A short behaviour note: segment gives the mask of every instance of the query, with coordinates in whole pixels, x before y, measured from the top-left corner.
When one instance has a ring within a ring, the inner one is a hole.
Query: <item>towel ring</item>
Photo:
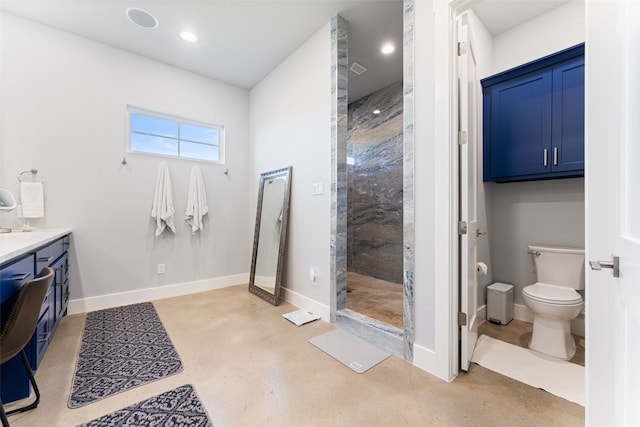
[[[18,175],[18,181],[21,182],[26,182],[22,180],[22,175],[26,174],[27,173],[32,173],[30,174],[35,175],[39,172],[38,171],[37,169],[31,169],[23,171]]]

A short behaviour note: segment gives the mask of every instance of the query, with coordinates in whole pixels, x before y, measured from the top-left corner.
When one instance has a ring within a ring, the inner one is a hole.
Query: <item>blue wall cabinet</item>
[[[584,176],[584,43],[557,53],[482,80],[483,94],[483,153],[484,181],[506,182]]]

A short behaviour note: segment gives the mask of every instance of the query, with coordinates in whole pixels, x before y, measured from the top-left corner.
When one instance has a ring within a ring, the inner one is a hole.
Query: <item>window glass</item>
[[[181,157],[189,158],[193,159],[214,158],[218,158],[218,147],[216,146],[188,142],[182,141],[180,145],[180,151]]]
[[[128,150],[134,152],[223,163],[222,154],[224,128],[220,126],[207,124],[154,112],[149,112],[129,106],[129,143]]]
[[[165,136],[166,137],[178,138],[179,125],[177,122],[140,114],[132,113],[131,116],[131,131],[153,135]]]

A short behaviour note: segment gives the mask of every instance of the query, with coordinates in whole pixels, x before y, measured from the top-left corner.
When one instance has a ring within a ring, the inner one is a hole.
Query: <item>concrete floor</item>
[[[63,319],[36,375],[42,394],[41,404],[36,410],[10,417],[11,425],[35,427],[74,426],[184,384],[193,384],[215,426],[570,426],[584,426],[584,408],[475,365],[449,384],[396,357],[391,357],[363,374],[356,374],[306,341],[311,338],[331,330],[335,327],[319,320],[298,328],[280,316],[297,308],[286,303],[275,307],[248,293],[246,286],[236,286],[218,290],[153,302],[184,364],[183,372],[77,409],[68,409],[67,403],[84,321],[84,315],[72,315]]]

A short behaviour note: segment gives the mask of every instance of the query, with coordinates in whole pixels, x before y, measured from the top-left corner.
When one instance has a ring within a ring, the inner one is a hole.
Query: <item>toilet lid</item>
[[[567,287],[547,284],[543,283],[535,283],[537,284],[530,285],[523,288],[523,294],[526,294],[529,298],[543,302],[546,302],[561,305],[570,305],[582,303],[582,298],[575,289]]]

